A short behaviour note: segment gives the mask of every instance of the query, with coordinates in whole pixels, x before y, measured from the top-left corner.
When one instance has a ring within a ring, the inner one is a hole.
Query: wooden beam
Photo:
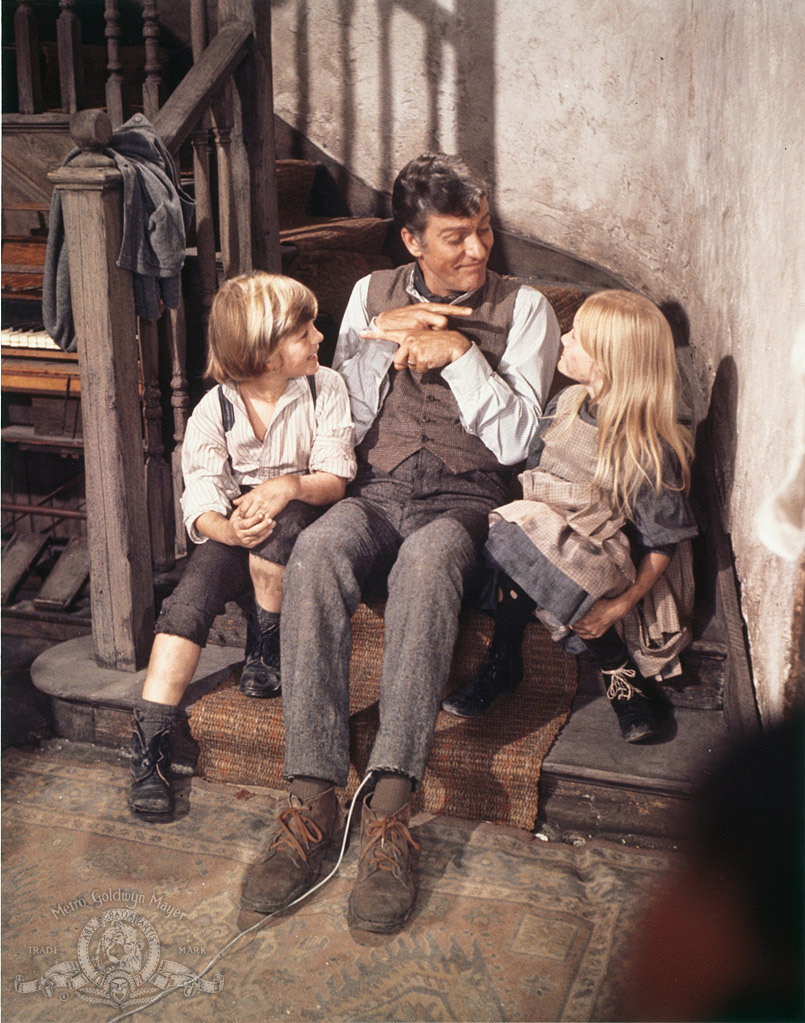
[[[281,257],[278,212],[271,42],[271,9],[268,3],[254,3],[253,11],[254,27],[254,39],[251,57],[238,68],[235,79],[241,101],[243,132],[250,170],[252,263],[255,268],[281,273]]]
[[[61,196],[69,258],[71,294],[78,347],[81,383],[94,648],[96,659],[104,666],[133,671],[146,665],[152,638],[154,617],[153,582],[146,503],[132,275],[116,266],[122,235],[122,177],[112,161],[99,150],[111,139],[111,123],[103,111],[82,111],[71,119],[71,134],[83,152],[69,164],[48,175]]]
[[[251,26],[241,21],[231,22],[221,29],[153,120],[153,125],[169,152],[175,155],[210,103],[224,85],[227,79],[244,57],[251,34]]]

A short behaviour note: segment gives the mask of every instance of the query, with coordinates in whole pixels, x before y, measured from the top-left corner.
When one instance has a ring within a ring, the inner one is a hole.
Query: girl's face
[[[272,361],[272,371],[287,379],[314,374],[319,367],[317,352],[323,336],[314,326],[314,322],[310,320],[305,323],[294,333],[286,336],[280,344]]]
[[[570,331],[561,337],[563,348],[558,363],[558,370],[566,376],[586,387],[591,397],[595,396],[603,381],[600,371],[590,355],[584,350],[578,337],[575,324]]]

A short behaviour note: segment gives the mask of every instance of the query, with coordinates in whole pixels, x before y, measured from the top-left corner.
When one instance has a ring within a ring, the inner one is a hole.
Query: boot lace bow
[[[289,846],[306,864],[308,851],[323,840],[325,834],[309,814],[309,807],[303,804],[296,805],[292,803],[278,815],[279,832],[270,847],[271,850],[284,846]]]
[[[383,870],[392,871],[399,865],[398,858],[406,843],[419,852],[421,846],[413,837],[408,828],[402,821],[392,815],[378,818],[367,823],[365,833],[367,847],[363,857],[371,856],[371,864]]]
[[[643,695],[634,685],[632,681],[636,676],[636,670],[628,668],[625,664],[619,668],[609,671],[603,671],[603,674],[610,677],[610,681],[607,691],[607,695],[610,700],[619,699],[631,699],[635,694]]]

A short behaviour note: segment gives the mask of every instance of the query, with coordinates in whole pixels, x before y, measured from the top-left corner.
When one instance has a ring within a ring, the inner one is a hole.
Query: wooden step
[[[376,255],[381,253],[388,231],[389,221],[377,218],[344,218],[302,217],[293,225],[280,230],[280,242],[292,244],[302,253],[319,252],[325,250],[331,250],[361,253],[365,255]]]
[[[48,541],[48,535],[39,533],[23,533],[17,532],[10,539],[2,552],[2,605],[7,604],[18,587],[27,574]]]
[[[89,576],[90,564],[88,542],[86,537],[73,537],[69,541],[65,549],[48,575],[39,593],[34,599],[34,606],[40,610],[55,611],[64,611],[70,606]]]
[[[292,223],[305,216],[316,174],[316,164],[306,160],[288,159],[281,159],[276,161],[279,215],[281,228],[287,223]]]

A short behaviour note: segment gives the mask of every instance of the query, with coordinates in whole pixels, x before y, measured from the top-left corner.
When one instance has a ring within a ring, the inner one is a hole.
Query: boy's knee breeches
[[[323,509],[292,500],[276,518],[276,526],[270,537],[260,547],[251,549],[223,544],[209,539],[194,550],[179,584],[172,594],[164,601],[155,625],[155,632],[180,636],[204,647],[214,619],[223,612],[228,602],[251,599],[253,591],[249,570],[249,555],[253,554],[266,560],[284,566],[288,561],[295,542],[300,533],[322,513]]]

